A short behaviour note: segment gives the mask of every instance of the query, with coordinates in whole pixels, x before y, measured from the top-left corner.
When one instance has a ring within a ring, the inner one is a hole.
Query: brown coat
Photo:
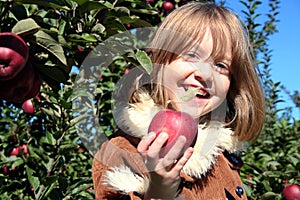
[[[217,158],[213,167],[206,175],[206,176],[200,179],[196,179],[182,173],[182,182],[179,189],[179,199],[194,200],[201,200],[214,199],[218,200],[222,199],[226,200],[226,194],[228,199],[247,199],[244,190],[239,193],[236,191],[238,187],[243,185],[240,179],[238,170],[240,166],[240,162],[234,162],[238,157],[231,158],[232,154],[227,154],[226,157],[222,153]],[[112,167],[124,165],[129,166],[132,171],[137,174],[144,174],[147,178],[146,168],[142,158],[137,151],[134,143],[123,137],[117,137],[104,143],[102,147],[95,157],[93,164],[93,173],[94,187],[97,200],[116,200],[125,199],[138,200],[142,199],[142,195],[135,191],[117,191],[110,186],[102,183],[104,178],[105,178],[104,173]],[[122,180],[122,177],[114,177],[117,179],[128,184],[127,186],[130,187],[130,184],[135,184],[135,182],[131,182],[128,180]],[[233,161],[231,163],[228,158]]]
[[[123,199],[140,200],[147,189],[149,182],[148,172],[142,157],[137,151],[136,147],[141,138],[147,134],[149,125],[152,118],[158,111],[162,109],[159,105],[155,104],[149,95],[145,94],[141,94],[142,102],[123,106],[117,106],[115,119],[120,131],[115,134],[113,138],[105,142],[95,156],[92,167],[94,187],[97,200],[118,200]],[[232,130],[225,128],[221,122],[212,121],[207,124],[199,124],[198,131],[193,154],[183,168],[181,173],[182,181],[178,190],[178,199],[194,200],[229,199],[247,199],[245,192],[242,188],[242,184],[239,175],[239,168],[242,162],[234,153],[240,151],[243,147],[243,143],[239,142]]]

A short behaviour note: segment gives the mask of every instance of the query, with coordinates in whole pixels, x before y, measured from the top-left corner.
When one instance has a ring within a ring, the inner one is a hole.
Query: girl
[[[133,92],[129,94],[129,99],[124,106],[117,106],[115,113],[115,120],[119,128],[111,139],[105,142],[95,156],[93,163],[93,177],[96,199],[142,199],[146,200],[155,199],[185,199],[189,200],[208,199],[247,199],[244,188],[239,176],[239,170],[242,164],[239,154],[243,147],[245,142],[255,140],[263,125],[264,117],[264,98],[259,79],[256,73],[248,37],[244,28],[236,16],[226,9],[211,3],[189,3],[177,9],[168,15],[157,31],[148,49],[149,56],[154,64],[153,70],[150,76],[151,81],[146,83],[137,74],[136,78],[140,78]],[[154,133],[148,133],[148,127],[153,116],[160,110],[165,108],[174,110],[187,112],[199,122],[198,133],[194,146],[189,148],[182,154],[181,150],[187,139],[181,135],[171,150],[162,158],[159,153],[168,139],[168,133],[161,134],[156,138]]]

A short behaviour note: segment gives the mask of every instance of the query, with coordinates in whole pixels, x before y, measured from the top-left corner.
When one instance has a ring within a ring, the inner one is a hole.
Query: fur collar
[[[233,136],[233,131],[227,128],[225,128],[221,122],[213,121],[207,124],[200,124],[198,127],[198,134],[194,148],[194,153],[186,164],[183,169],[183,173],[194,178],[201,179],[211,168],[214,164],[217,156],[226,149],[230,153],[238,152],[242,149],[244,145],[238,141],[237,137]],[[140,139],[148,133],[148,127],[152,118],[159,110],[164,109],[160,106],[155,104],[154,102],[148,94],[141,94],[142,103],[139,103],[121,106],[117,106],[115,118],[117,125],[125,132]],[[146,191],[149,180],[145,177],[134,173],[126,166],[111,167],[111,170],[106,172],[104,178],[103,183],[112,187],[113,189],[127,193],[131,191],[135,191],[142,194]],[[125,181],[123,184],[122,180]]]

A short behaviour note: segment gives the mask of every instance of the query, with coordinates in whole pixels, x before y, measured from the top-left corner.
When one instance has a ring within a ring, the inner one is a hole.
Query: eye
[[[183,60],[187,61],[188,62],[198,62],[200,59],[200,57],[197,53],[193,52],[187,52],[185,53],[181,56]]]
[[[227,67],[224,65],[226,64],[218,63],[216,64],[215,65],[215,66],[222,69],[226,69]]]
[[[217,63],[213,65],[215,70],[220,73],[225,75],[229,75],[230,73],[230,71],[228,65],[224,63],[219,63],[221,62]]]

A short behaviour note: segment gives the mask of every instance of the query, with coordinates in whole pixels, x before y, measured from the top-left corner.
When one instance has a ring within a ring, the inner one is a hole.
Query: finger
[[[174,145],[166,155],[164,159],[163,160],[163,165],[167,167],[168,166],[173,165],[178,158],[182,155],[183,148],[187,140],[185,136],[179,136],[175,144]]]
[[[137,150],[141,153],[142,153],[146,152],[151,144],[155,138],[156,134],[154,132],[150,132],[150,133],[143,137],[139,143],[137,147]]]
[[[175,163],[172,169],[173,170],[176,172],[180,173],[180,172],[184,166],[188,161],[192,155],[194,151],[194,148],[193,147],[189,147],[184,153],[182,157],[178,160],[176,164]]]
[[[160,152],[164,144],[168,139],[168,134],[163,132],[151,143],[145,155],[147,163],[147,168],[152,171],[153,170],[164,168],[161,163]]]
[[[155,152],[155,153],[159,152],[162,148],[164,144],[165,144],[168,139],[168,137],[169,137],[167,133],[163,132],[159,134],[157,138],[153,141],[149,148],[149,153],[151,152]]]

